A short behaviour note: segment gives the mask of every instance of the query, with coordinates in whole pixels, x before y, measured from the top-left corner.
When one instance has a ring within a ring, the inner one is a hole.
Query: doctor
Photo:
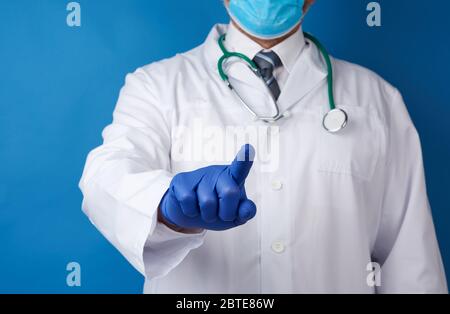
[[[419,138],[398,90],[367,69],[333,58],[327,67],[327,55],[312,37],[303,33],[301,23],[314,0],[226,0],[225,5],[231,17],[230,25],[216,25],[202,46],[172,58],[148,65],[127,76],[115,110],[113,122],[103,132],[104,144],[89,154],[80,187],[84,195],[83,210],[98,229],[146,279],[145,293],[447,293],[445,276],[427,197]],[[344,116],[339,116],[327,122],[322,118],[330,112],[331,97]],[[227,60],[218,68],[218,60],[229,52],[241,54]],[[233,83],[234,92],[225,84],[224,78]],[[337,122],[337,129],[326,127]],[[260,117],[278,117],[271,121]]]

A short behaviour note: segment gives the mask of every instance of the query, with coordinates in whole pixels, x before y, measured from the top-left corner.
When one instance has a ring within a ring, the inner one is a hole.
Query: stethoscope
[[[271,116],[262,116],[255,112],[252,107],[250,107],[239,93],[234,87],[230,81],[228,76],[225,72],[223,66],[225,61],[231,58],[237,58],[245,62],[251,71],[259,78],[264,81],[257,66],[254,61],[247,56],[241,53],[228,51],[224,44],[226,36],[224,33],[219,39],[218,43],[223,55],[218,62],[218,70],[221,78],[234,93],[247,111],[252,115],[255,120],[259,120],[268,123],[274,123],[287,116],[286,113],[281,113],[277,102],[266,83],[262,84],[267,88],[268,93],[271,97],[275,114]],[[324,116],[322,123],[324,129],[331,133],[336,133],[345,128],[348,122],[348,115],[344,110],[336,107],[333,89],[333,69],[330,57],[327,51],[320,41],[308,33],[304,33],[305,37],[314,43],[320,51],[327,64],[327,69],[328,73],[327,78],[328,87],[329,109],[330,109]]]

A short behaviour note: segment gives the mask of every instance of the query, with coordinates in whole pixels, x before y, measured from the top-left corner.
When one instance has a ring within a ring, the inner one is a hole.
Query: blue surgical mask
[[[246,32],[258,38],[265,39],[272,39],[281,37],[287,34],[301,22],[303,13],[304,0],[230,0],[228,11],[233,20]]]

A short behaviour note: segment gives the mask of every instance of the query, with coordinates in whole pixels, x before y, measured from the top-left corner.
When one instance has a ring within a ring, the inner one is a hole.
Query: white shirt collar
[[[300,26],[299,30],[282,42],[270,49],[276,53],[280,58],[286,70],[290,73],[294,67],[295,64],[305,45],[305,40],[302,29]],[[251,59],[255,57],[257,53],[264,49],[264,48],[244,34],[232,23],[230,23],[227,34],[226,43],[227,48],[231,51],[243,53]]]

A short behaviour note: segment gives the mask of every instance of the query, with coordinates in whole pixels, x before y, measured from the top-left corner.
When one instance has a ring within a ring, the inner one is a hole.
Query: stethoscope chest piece
[[[336,133],[340,131],[345,128],[348,122],[348,116],[346,112],[342,109],[337,108],[328,112],[324,117],[323,122],[323,126],[328,132],[332,133]]]

